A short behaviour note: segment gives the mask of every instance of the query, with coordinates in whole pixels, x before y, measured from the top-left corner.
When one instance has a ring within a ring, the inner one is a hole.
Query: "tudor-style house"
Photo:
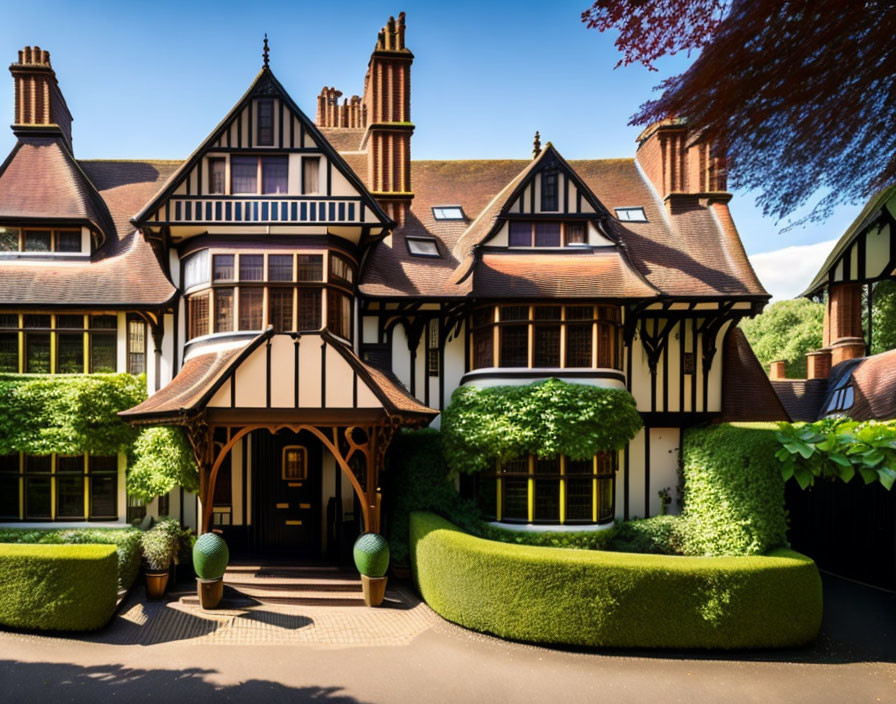
[[[118,371],[146,374],[149,399],[121,415],[134,425],[181,425],[201,462],[199,495],[176,490],[149,505],[150,512],[172,514],[203,531],[214,527],[243,548],[318,555],[340,537],[344,521],[355,516],[357,529],[377,530],[381,504],[378,477],[390,439],[398,428],[433,425],[460,385],[528,384],[551,376],[573,383],[631,390],[646,426],[624,450],[584,460],[524,458],[477,478],[475,489],[485,514],[522,530],[535,523],[572,530],[660,512],[660,489],[676,490],[681,429],[720,416],[730,376],[723,363],[739,318],[756,314],[768,300],[745,255],[727,205],[724,160],[680,119],[655,125],[640,134],[634,158],[567,161],[551,142],[519,160],[412,161],[411,66],[403,13],[381,29],[359,95],[344,100],[334,87],[321,90],[312,122],[274,76],[265,47],[263,67],[233,108],[185,161],[93,161],[74,158],[69,115],[46,51],[27,47],[10,68],[16,83],[15,146],[0,173],[0,372],[58,374]],[[4,520],[125,520],[125,457],[31,457],[3,457],[0,507]],[[69,464],[77,464],[78,480],[67,482]]]

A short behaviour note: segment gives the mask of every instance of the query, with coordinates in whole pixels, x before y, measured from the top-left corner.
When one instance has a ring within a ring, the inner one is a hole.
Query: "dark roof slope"
[[[823,378],[816,379],[784,379],[772,380],[771,384],[782,404],[794,422],[811,422],[817,419],[826,395],[828,380]]]
[[[723,357],[722,364],[722,411],[720,422],[755,422],[786,421],[791,420],[741,329],[733,326],[725,335],[722,352]]]

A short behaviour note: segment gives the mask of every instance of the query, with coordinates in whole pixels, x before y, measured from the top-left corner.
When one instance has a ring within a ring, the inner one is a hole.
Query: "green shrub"
[[[773,547],[786,544],[787,518],[784,495],[784,484],[775,454],[779,448],[775,424],[756,423],[752,424],[728,424],[686,430],[683,441],[683,468],[685,484],[685,506],[683,514],[688,522],[685,534],[684,553],[690,555],[755,555],[765,553]]]
[[[662,515],[646,519],[637,519],[620,523],[607,548],[614,551],[648,554],[655,554],[678,555],[683,554],[687,521],[680,516]]]
[[[523,545],[588,550],[605,550],[616,532],[614,528],[606,528],[599,530],[561,531],[546,531],[542,532],[516,531],[504,528],[487,523],[478,523],[472,533],[486,539],[501,542]]]
[[[0,543],[63,544],[111,544],[117,548],[118,576],[119,588],[129,589],[139,574],[141,554],[140,549],[140,531],[133,528],[119,529],[37,529],[16,528],[0,530]]]
[[[177,536],[167,529],[167,524],[172,522],[164,522],[157,525],[141,534],[141,548],[143,560],[148,570],[154,572],[161,572],[169,569],[172,561],[179,548],[179,541]]]
[[[224,575],[229,561],[229,550],[227,544],[219,534],[209,532],[201,535],[197,538],[193,547],[193,562],[196,573],[200,579],[211,580],[220,578]]]
[[[376,533],[368,532],[359,536],[353,547],[353,556],[356,567],[361,575],[373,578],[385,577],[389,564],[390,553],[388,543],[384,537]]]
[[[565,455],[576,460],[589,459],[600,451],[620,449],[637,434],[643,424],[634,399],[628,391],[570,383],[553,378],[527,385],[482,388],[463,386],[455,390],[442,418],[445,456],[452,470],[470,474],[495,468],[495,461],[503,462],[528,454],[549,458]]]
[[[403,430],[394,439],[387,458],[387,470],[382,476],[387,532],[393,563],[408,565],[409,516],[412,511],[433,511],[445,516],[468,530],[479,520],[479,511],[472,503],[461,498],[449,477],[449,470],[442,452],[442,436],[438,430],[428,428],[417,431]]]
[[[583,646],[699,648],[755,648],[800,645],[812,640],[819,631],[822,613],[822,588],[817,568],[809,558],[789,550],[777,550],[768,556],[697,558],[544,548],[503,544],[470,536],[431,512],[411,514],[411,553],[415,582],[426,603],[444,618],[472,629],[522,641]]]
[[[157,496],[166,494],[179,485],[190,491],[197,491],[199,481],[199,472],[194,456],[180,428],[172,427],[157,427],[144,429],[133,445],[132,458],[127,477],[128,495],[147,503]]]
[[[112,545],[59,545],[1,544],[0,552],[0,624],[16,628],[77,631],[98,629],[107,623],[113,614],[117,598],[117,565],[116,548]]]

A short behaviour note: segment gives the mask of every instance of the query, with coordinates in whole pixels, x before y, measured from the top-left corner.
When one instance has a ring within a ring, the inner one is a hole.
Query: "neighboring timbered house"
[[[199,528],[219,527],[239,546],[315,554],[339,541],[348,518],[371,530],[379,526],[378,472],[395,429],[434,424],[459,385],[525,384],[548,378],[632,391],[646,427],[621,453],[600,453],[590,461],[525,458],[477,479],[479,498],[485,513],[522,529],[536,523],[575,528],[660,512],[659,490],[676,491],[682,428],[721,416],[729,373],[723,367],[738,319],[759,312],[769,298],[750,266],[728,210],[723,161],[680,120],[655,125],[641,133],[635,159],[566,161],[550,142],[526,160],[411,161],[410,53],[402,14],[383,28],[369,63],[363,94],[340,102],[341,92],[326,86],[318,97],[316,122],[306,117],[274,76],[267,59],[248,91],[185,162],[95,162],[74,160],[65,109],[46,53],[28,49],[11,69],[22,90],[17,92],[16,148],[0,170],[0,249],[0,349],[2,371],[52,373],[99,370],[97,359],[113,370],[146,371],[151,398],[122,415],[134,423],[183,425],[203,466],[199,500],[177,490],[149,509],[178,515]],[[68,349],[75,315],[84,355]],[[28,477],[30,458],[17,458],[16,476]],[[18,519],[34,519],[17,494]],[[115,515],[125,517],[125,498],[120,494]]]

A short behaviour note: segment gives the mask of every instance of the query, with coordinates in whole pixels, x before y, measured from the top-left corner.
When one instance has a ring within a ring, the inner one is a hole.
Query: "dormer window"
[[[558,211],[558,171],[554,169],[550,169],[542,172],[541,179],[541,211]]]
[[[615,211],[617,219],[624,222],[647,222],[647,218],[643,207],[626,207],[622,208],[615,208]]]
[[[447,220],[465,220],[465,216],[461,206],[435,206],[432,209],[434,219],[438,221]]]
[[[555,248],[572,245],[587,245],[587,226],[585,222],[524,221],[510,221],[509,226],[508,243],[510,247],[532,247]]]
[[[435,238],[419,237],[406,237],[405,239],[407,248],[409,253],[414,256],[431,257],[438,257],[439,253],[437,244]]]
[[[0,253],[13,253],[17,252],[36,253],[82,253],[82,238],[81,231],[72,229],[67,230],[31,228],[23,229],[11,227],[0,227]]]

